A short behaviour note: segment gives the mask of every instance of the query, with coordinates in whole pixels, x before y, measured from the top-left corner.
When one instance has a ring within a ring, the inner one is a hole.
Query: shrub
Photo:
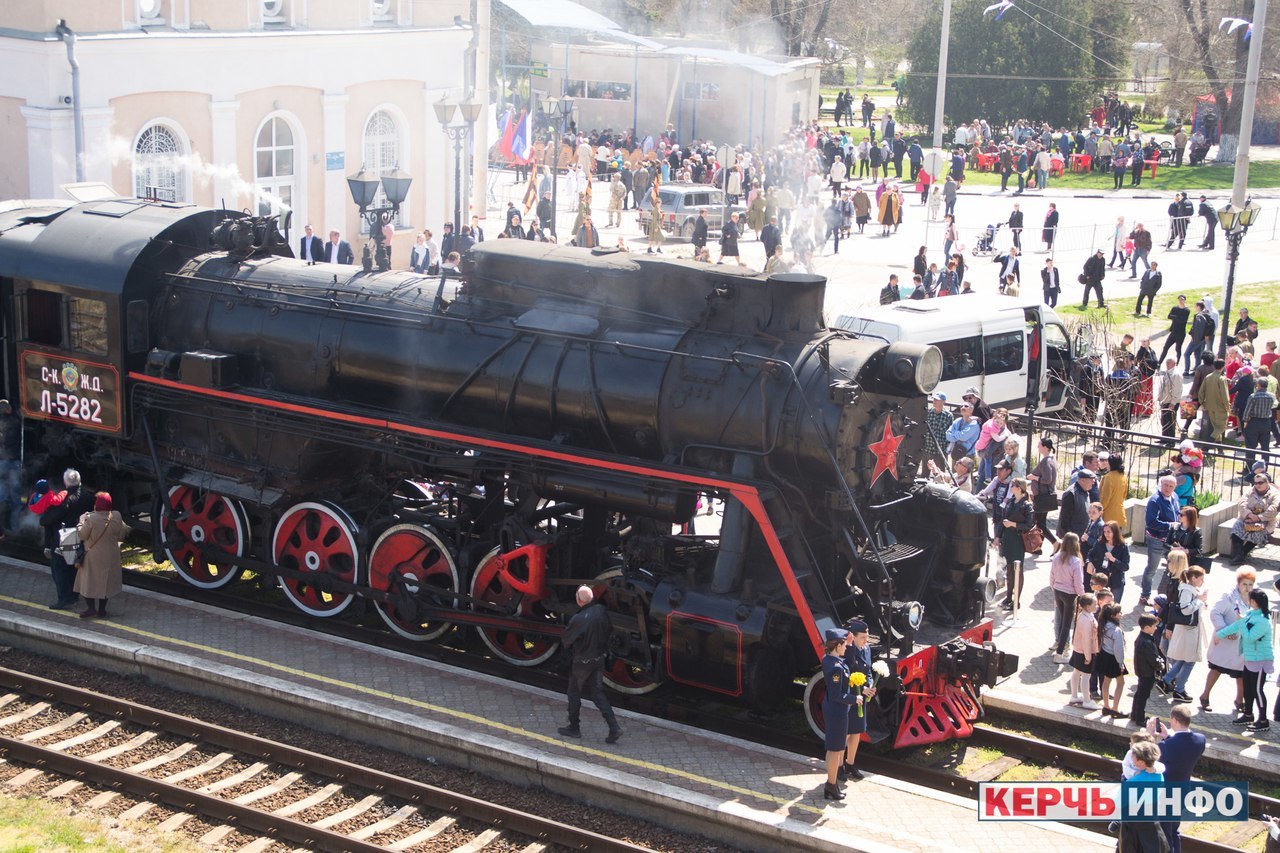
[[[1221,502],[1221,496],[1218,492],[1206,491],[1195,494],[1193,502],[1198,512],[1200,512]]]

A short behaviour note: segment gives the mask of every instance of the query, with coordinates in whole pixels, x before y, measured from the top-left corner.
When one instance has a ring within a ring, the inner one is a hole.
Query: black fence
[[[1080,422],[1063,421],[1036,417],[1033,424],[1034,436],[1028,440],[1026,417],[1013,417],[1010,426],[1023,443],[1029,471],[1035,465],[1039,439],[1044,436],[1052,437],[1059,464],[1058,491],[1065,489],[1069,483],[1071,470],[1078,465],[1084,451],[1104,451],[1122,457],[1129,484],[1127,498],[1147,498],[1156,490],[1159,474],[1173,467],[1175,454],[1182,439],[1182,418],[1177,420],[1178,436],[1171,439],[1159,434],[1112,428]],[[1203,452],[1203,463],[1196,489],[1200,505],[1236,499],[1248,488],[1247,481],[1239,475],[1246,468],[1247,452],[1242,445],[1230,443],[1207,443],[1195,439],[1195,446]],[[1280,467],[1280,453],[1255,450],[1253,458],[1265,461],[1273,478]],[[1207,499],[1210,493],[1217,496],[1216,500]]]

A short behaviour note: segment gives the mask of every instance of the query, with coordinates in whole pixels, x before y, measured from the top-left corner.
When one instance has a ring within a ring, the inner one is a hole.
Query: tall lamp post
[[[572,114],[574,106],[574,98],[567,96],[560,98],[551,96],[541,99],[541,104],[543,111],[554,123],[554,118],[559,117],[559,129],[556,134],[554,145],[552,180],[552,216],[549,225],[550,231],[553,237],[557,237],[556,224],[558,209],[557,203],[558,197],[558,177],[559,157],[568,120]],[[547,227],[548,223],[540,223]]]
[[[1257,219],[1262,208],[1250,198],[1242,208],[1230,203],[1217,211],[1218,218],[1228,242],[1228,273],[1222,314],[1221,335],[1218,351],[1218,358],[1225,358],[1230,336],[1229,328],[1230,316],[1236,266],[1239,256],[1239,248],[1244,235]]]
[[[445,134],[454,143],[455,165],[455,187],[453,229],[455,239],[461,234],[462,220],[461,204],[462,198],[462,144],[467,137],[471,127],[478,120],[483,104],[469,101],[458,104],[443,98],[433,105],[435,112]],[[461,124],[452,124],[455,114],[460,114],[462,120]]]
[[[383,229],[394,217],[407,196],[412,178],[397,167],[380,178],[362,165],[360,171],[347,178],[350,192],[362,218],[368,226],[375,248],[372,258],[367,242],[363,250],[362,261],[365,272],[371,272],[375,261],[380,271],[390,270],[390,246],[386,244]],[[387,204],[379,207],[374,207],[378,190],[381,184]]]

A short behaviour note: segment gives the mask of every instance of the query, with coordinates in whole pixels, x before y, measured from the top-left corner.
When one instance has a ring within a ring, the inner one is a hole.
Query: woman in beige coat
[[[93,511],[82,515],[77,526],[77,531],[85,547],[84,556],[79,564],[73,589],[87,600],[88,608],[81,614],[81,618],[107,618],[106,605],[107,599],[119,593],[122,587],[121,542],[128,531],[119,513],[112,510],[112,500],[107,492],[99,492],[96,496]]]

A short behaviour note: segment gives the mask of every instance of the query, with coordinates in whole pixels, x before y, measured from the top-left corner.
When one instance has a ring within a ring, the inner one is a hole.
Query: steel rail
[[[0,687],[105,714],[127,722],[255,756],[421,806],[573,849],[625,853],[636,853],[647,848],[514,809],[248,734],[7,668],[0,668]],[[326,850],[379,850],[378,845],[362,846],[348,837],[318,830],[300,823],[236,805],[213,796],[207,803],[204,796],[184,788],[156,787],[150,793],[179,808],[192,809],[280,838]],[[52,752],[7,738],[0,738],[0,753],[12,759],[45,765],[83,779],[105,778],[110,785],[131,783],[128,777],[139,778],[148,784],[156,781],[65,755],[71,762],[56,761]],[[333,846],[318,846],[330,836],[337,840]]]
[[[287,843],[304,845],[309,849],[334,852],[377,853],[387,850],[383,846],[360,841],[336,832],[320,829],[295,820],[139,774],[12,738],[0,736],[0,752],[6,759],[48,770],[86,782],[118,789],[151,802],[163,803],[182,811],[216,819]]]

